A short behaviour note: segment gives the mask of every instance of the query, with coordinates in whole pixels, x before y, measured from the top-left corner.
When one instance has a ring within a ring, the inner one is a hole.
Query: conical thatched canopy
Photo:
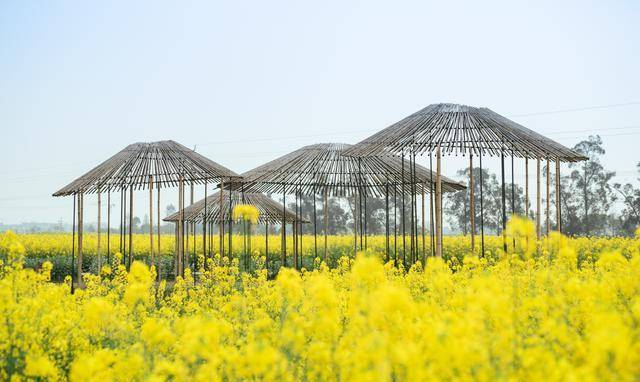
[[[93,193],[119,190],[129,186],[135,189],[146,189],[149,185],[149,177],[153,176],[154,187],[160,184],[162,188],[178,186],[181,176],[185,184],[190,183],[202,184],[221,179],[239,177],[236,173],[217,163],[176,142],[169,140],[164,141],[145,143],[135,143],[130,145],[57,192],[52,196],[64,196],[79,193]]]
[[[255,193],[245,193],[243,202],[243,197],[240,192],[231,191],[231,212],[237,204],[249,204],[255,206],[260,212],[258,223],[282,223],[283,211],[287,222],[295,222],[296,218],[295,213],[287,209],[284,209],[282,205],[266,195]],[[213,222],[220,222],[220,193],[216,192],[206,198],[206,220]],[[189,206],[184,208],[184,221],[189,222],[202,222],[205,212],[205,198]],[[222,198],[222,217],[223,221],[229,221],[229,191],[225,191]],[[163,219],[164,221],[177,222],[180,220],[180,211],[179,211]],[[306,222],[304,219],[300,221]]]
[[[411,178],[409,161],[405,159],[404,164],[399,156],[392,156],[383,158],[373,157],[356,158],[342,155],[343,151],[352,145],[340,143],[322,143],[303,147],[242,174],[244,191],[270,193],[282,193],[284,184],[289,193],[298,192],[308,195],[326,193],[330,196],[347,196],[355,194],[359,190],[369,195],[384,196],[388,186],[390,193],[395,186],[398,193],[410,193]],[[420,165],[416,165],[416,174],[415,183],[427,184],[427,190],[432,178],[435,183],[436,175]],[[452,191],[464,189],[465,185],[443,177],[443,191]],[[421,193],[422,189],[419,185],[416,192]],[[235,189],[241,186],[234,184]]]
[[[569,162],[581,161],[587,158],[554,141],[539,134],[486,108],[480,108],[456,104],[432,104],[360,142],[344,153],[348,155],[360,156],[373,155],[384,155],[388,153],[407,153],[412,151],[416,154],[430,153],[435,151],[436,147],[440,147],[443,154],[461,154],[468,153],[498,156],[502,154],[530,158],[546,158]]]

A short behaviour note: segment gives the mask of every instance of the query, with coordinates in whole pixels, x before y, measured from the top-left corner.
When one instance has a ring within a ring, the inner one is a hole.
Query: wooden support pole
[[[323,207],[324,221],[324,260],[326,264],[327,258],[327,246],[328,240],[327,242],[328,228],[328,198],[327,191],[325,188],[324,193]]]
[[[98,188],[97,197],[98,210],[97,211],[97,273],[99,274],[102,267],[102,263],[101,242],[101,195],[100,188]]]
[[[475,211],[474,190],[473,167],[473,155],[470,151],[469,156],[469,183],[470,205],[470,224],[471,246],[471,252],[473,253],[475,249]]]
[[[426,210],[425,207],[426,193],[425,184],[421,183],[422,188],[421,199],[421,224],[422,246],[422,252],[421,261],[423,269],[426,263],[426,223],[425,214]],[[388,260],[388,248],[387,250],[387,262]],[[387,227],[388,225],[388,216],[387,218]],[[388,215],[388,207],[387,209],[387,217]],[[386,235],[388,236],[388,231]],[[388,201],[388,195],[387,198]],[[388,237],[387,241],[388,243]]]
[[[121,262],[124,266],[126,263],[126,204],[126,187],[121,189],[120,196],[121,200],[120,207],[121,212],[120,215],[120,252],[122,256]]]
[[[484,224],[484,198],[483,193],[484,181],[482,161],[482,155],[483,153],[481,148],[479,151],[479,180],[480,202],[480,223],[481,245],[481,256],[484,257],[485,255],[485,245]]]
[[[431,256],[435,256],[435,240],[434,225],[435,221],[434,212],[434,199],[435,185],[433,181],[433,168],[432,164],[433,160],[433,155],[430,153],[429,159],[430,183],[429,201],[430,205],[429,214],[430,212],[430,242]]]
[[[440,147],[437,147],[436,152],[436,207],[436,257],[442,257],[442,200],[441,196],[442,192],[441,171],[441,154]]]
[[[390,250],[389,233],[390,235],[389,224],[390,220],[389,215],[389,186],[388,181],[385,187],[385,263],[390,261]]]
[[[228,201],[229,201],[228,218],[228,230],[229,234],[228,239],[228,247],[227,251],[229,260],[232,260],[233,256],[233,217],[232,219],[233,213],[233,195],[230,189]]]
[[[219,221],[219,251],[221,256],[224,256],[224,229],[223,204],[224,198],[223,194],[224,188],[224,180],[221,180],[220,187],[220,198],[219,202],[220,206],[219,208],[220,212]],[[231,186],[229,192],[232,193]],[[231,250],[229,247],[229,251]]]
[[[76,231],[76,213],[77,195],[75,192],[73,195],[73,202],[72,225],[72,250],[71,255],[72,253],[71,264],[71,282],[70,291],[73,295],[75,291],[75,277],[74,273],[75,263],[75,249],[76,245],[75,241]]]
[[[267,218],[265,218],[265,268],[268,272],[269,252],[268,254],[269,246],[269,223]]]
[[[547,160],[546,173],[546,235],[548,236],[550,232],[550,162],[548,158]]]
[[[190,221],[188,223],[193,242],[192,243],[192,253],[191,251],[192,261],[189,263],[189,267],[192,268],[192,274],[194,278],[194,283],[196,280],[197,265],[196,242],[195,225],[195,221]],[[194,183],[195,182],[191,181],[190,188],[190,205],[193,205],[194,201]],[[189,238],[187,235],[187,242]]]
[[[149,263],[150,267],[154,265],[155,261],[155,254],[154,245],[153,230],[154,226],[153,219],[153,188],[154,184],[152,174],[149,177],[149,227],[150,249],[150,261]]]
[[[506,229],[506,193],[505,174],[504,157],[504,153],[502,150],[501,155],[501,200],[502,206],[501,204],[502,210],[502,228],[503,248],[504,252],[507,252]]]
[[[313,200],[313,222],[314,244],[314,257],[316,258],[318,257],[317,236],[317,216],[316,195],[316,190],[314,185]]]
[[[406,269],[407,264],[406,261],[406,227],[405,204],[405,189],[404,166],[404,151],[401,156],[401,181],[402,185],[401,206],[402,210],[401,211],[401,216],[402,222],[401,220],[402,240],[402,259],[403,265]]]
[[[183,180],[182,175],[179,180],[178,194],[178,198],[179,218],[177,228],[177,234],[176,241],[177,245],[176,276],[182,276],[183,267],[182,261],[183,245],[182,238],[184,213],[183,204]]]
[[[110,190],[108,190],[107,193],[107,263],[110,267],[111,263],[111,259],[110,242],[110,225],[111,207],[110,194]]]
[[[556,228],[558,232],[562,233],[561,210],[561,195],[560,172],[560,163],[559,159],[556,159],[556,177],[555,175],[556,183],[556,217],[557,223]]]
[[[129,252],[128,263],[128,268],[129,270],[132,262],[133,254],[133,197],[133,193],[134,189],[133,184],[130,188],[129,213],[129,244],[128,242],[129,247],[128,252]]]
[[[281,257],[282,267],[286,267],[286,187],[287,186],[283,185],[283,206],[282,225],[281,232],[282,230],[281,247]]]
[[[78,245],[77,268],[77,274],[76,278],[78,287],[81,288],[83,287],[82,273],[83,259],[83,197],[83,193],[79,193],[78,196]]]
[[[160,190],[161,184],[158,179],[157,184],[157,251],[156,264],[157,278],[159,282],[161,279],[161,260],[160,262],[161,256],[161,211]]]
[[[542,232],[541,229],[541,178],[541,162],[540,158],[537,158],[536,163],[536,231],[537,239],[540,240]]]
[[[529,218],[529,171],[528,158],[525,158],[525,207],[524,216],[528,218]]]

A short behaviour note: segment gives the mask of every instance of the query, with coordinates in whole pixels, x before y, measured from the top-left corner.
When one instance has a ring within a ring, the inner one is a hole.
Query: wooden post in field
[[[197,267],[196,241],[195,228],[195,221],[191,221],[188,223],[188,232],[192,235],[193,239],[192,246],[192,263],[190,260],[188,263],[189,268],[193,267],[192,269],[192,273],[195,282]],[[194,183],[195,182],[191,181],[190,188],[190,207],[194,202]],[[187,258],[191,252],[189,249],[187,252]],[[189,235],[187,235],[187,243],[189,243]],[[186,246],[189,248],[189,245]]]
[[[131,184],[130,191],[129,216],[129,250],[128,265],[128,269],[130,269],[133,257],[133,240],[132,236],[133,232],[133,194],[134,188]]]
[[[525,211],[524,216],[528,218],[529,216],[529,173],[528,158],[525,158]]]
[[[540,240],[541,236],[541,179],[540,181],[541,173],[541,163],[540,158],[537,158],[536,165],[536,231],[537,239]]]
[[[470,151],[469,158],[469,181],[470,203],[470,221],[471,243],[471,250],[473,254],[475,247],[475,220],[474,197],[474,190],[473,167],[473,155]]]
[[[219,213],[219,248],[220,256],[223,257],[224,255],[224,221],[223,206],[224,198],[223,194],[224,186],[224,180],[221,179],[220,187]],[[229,192],[231,193],[231,187]],[[228,251],[231,251],[230,247]]]
[[[441,196],[442,192],[441,171],[441,154],[440,147],[436,147],[436,196],[435,200],[436,204],[436,254],[437,257],[442,257],[442,200]]]
[[[184,215],[183,205],[184,193],[183,180],[182,175],[179,180],[178,195],[178,207],[180,210],[179,214],[179,218],[177,228],[177,235],[176,239],[177,247],[177,258],[176,265],[177,263],[176,272],[177,272],[176,276],[181,276],[182,274],[183,266],[182,261],[183,263],[183,242],[182,237],[184,226],[183,228]]]
[[[99,275],[102,267],[101,243],[101,196],[100,187],[98,187],[97,198],[98,207],[97,216],[97,271]]]
[[[82,273],[83,257],[83,195],[82,191],[78,195],[78,245],[77,268],[77,286],[81,288],[83,287]]]
[[[149,177],[149,226],[150,248],[150,260],[149,265],[150,267],[154,265],[155,259],[153,232],[154,225],[153,222],[153,177],[151,174]]]
[[[558,232],[562,233],[561,216],[561,202],[560,167],[560,163],[559,159],[556,159],[556,196],[556,214],[557,226],[556,228]]]
[[[547,160],[546,173],[546,234],[548,237],[550,230],[550,162],[548,158]]]
[[[424,270],[426,262],[426,227],[425,229],[426,221],[425,214],[426,210],[425,207],[426,195],[426,191],[425,184],[423,183],[420,185],[422,186],[421,213],[421,224],[422,246],[422,255],[421,262]],[[387,232],[387,243],[388,241],[388,230]],[[388,260],[388,249],[387,251],[387,262]],[[388,216],[387,218],[387,227],[388,225]],[[388,209],[387,211],[387,217],[388,215]]]
[[[327,259],[327,246],[328,224],[328,198],[327,191],[325,188],[324,193],[323,207],[324,221],[324,260],[326,263]]]
[[[110,223],[111,207],[110,188],[107,192],[107,263],[110,267],[111,265],[111,260],[110,241]]]
[[[156,266],[157,274],[157,278],[159,282],[161,279],[161,270],[160,266],[161,250],[161,212],[160,189],[160,184],[159,180],[156,181],[157,187],[157,255],[156,259],[157,267]]]

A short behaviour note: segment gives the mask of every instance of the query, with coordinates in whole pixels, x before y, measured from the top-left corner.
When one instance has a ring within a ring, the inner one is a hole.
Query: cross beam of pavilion
[[[422,234],[423,262],[426,250],[425,242],[425,194],[429,192],[432,205],[431,191],[434,179],[432,171],[400,156],[390,155],[384,158],[372,157],[354,158],[342,153],[352,145],[340,143],[322,143],[303,147],[242,174],[242,182],[226,185],[232,188],[252,192],[275,193],[282,192],[285,203],[287,193],[295,193],[296,214],[302,211],[302,195],[313,196],[313,214],[314,249],[317,257],[317,238],[316,195],[323,196],[324,228],[324,260],[327,261],[327,200],[329,196],[354,197],[354,254],[358,249],[358,233],[360,244],[360,250],[367,249],[367,197],[385,197],[386,258],[390,259],[390,223],[389,200],[391,195],[396,202],[399,194],[402,201],[401,212],[402,260],[407,266],[406,247],[405,195],[411,195],[412,200],[417,200],[416,195],[422,194],[423,204],[422,223]],[[418,232],[416,203],[412,203],[410,229],[410,262],[416,261],[418,250]],[[294,262],[298,268],[298,254],[302,239],[301,228],[294,224]],[[441,183],[444,191],[453,191],[465,189],[464,185],[445,177]],[[394,201],[394,261],[398,263],[396,208]],[[283,259],[286,257],[286,229],[283,229]]]
[[[525,168],[527,179],[525,193],[525,207],[528,212],[528,159],[535,159],[537,163],[537,230],[540,237],[540,161],[547,159],[547,232],[549,228],[549,168],[553,159],[556,163],[556,188],[557,228],[561,231],[560,185],[560,162],[574,162],[588,159],[587,158],[550,139],[488,109],[456,104],[433,104],[397,122],[364,140],[345,151],[345,155],[364,156],[378,156],[390,154],[407,153],[411,156],[427,154],[436,156],[437,172],[436,193],[440,192],[440,171],[442,154],[468,154],[470,159],[471,241],[472,250],[474,250],[475,226],[474,222],[473,167],[473,154],[480,157],[480,195],[482,242],[482,254],[484,254],[484,238],[482,180],[482,156],[497,156],[501,157],[502,187],[503,232],[506,225],[506,217],[504,159],[505,155],[511,155],[512,171],[512,214],[515,213],[515,197],[513,176],[514,157],[525,158]],[[442,205],[436,204],[436,230],[437,254],[442,255]],[[505,251],[507,247],[505,238],[504,243]]]
[[[140,142],[129,145],[102,163],[53,194],[53,196],[74,196],[72,267],[74,263],[75,247],[76,206],[77,206],[78,232],[77,283],[82,286],[83,203],[85,194],[97,194],[98,204],[98,268],[101,268],[100,239],[101,209],[101,194],[107,192],[107,258],[110,263],[111,194],[120,192],[120,252],[124,255],[123,259],[130,265],[133,255],[132,227],[133,223],[133,191],[149,189],[149,229],[151,257],[151,263],[157,260],[157,271],[160,276],[160,261],[155,256],[153,229],[153,190],[157,189],[157,253],[160,253],[160,188],[178,187],[179,206],[184,207],[184,183],[190,184],[193,192],[193,185],[229,181],[240,175],[176,142],[170,140],[156,142]],[[177,272],[182,274],[184,262],[184,224],[178,224],[180,228],[178,239],[181,244],[177,259]],[[129,190],[129,226],[128,249],[126,230],[127,199],[126,194]]]

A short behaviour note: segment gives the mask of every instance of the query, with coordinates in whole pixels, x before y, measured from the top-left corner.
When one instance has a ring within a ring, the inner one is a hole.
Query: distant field
[[[61,281],[71,270],[71,252],[72,234],[48,234],[24,234],[18,235],[26,250],[25,266],[37,268],[46,260],[53,263],[52,280]],[[593,258],[597,258],[602,251],[618,250],[628,258],[638,248],[637,240],[629,238],[566,238],[576,250],[579,262]],[[341,256],[354,257],[353,235],[327,236],[327,263],[332,267],[337,266],[337,261]],[[470,236],[445,236],[443,242],[443,256],[445,260],[455,259],[460,260],[470,254]],[[173,257],[175,246],[175,239],[173,235],[161,235],[161,246],[162,272],[166,278],[173,278]],[[97,263],[97,234],[84,234],[84,256],[83,269],[96,273]],[[149,236],[144,234],[133,234],[133,258],[147,263],[150,255]],[[272,273],[281,265],[281,235],[269,235],[269,262],[268,267]],[[302,260],[305,268],[312,269],[317,265],[313,235],[304,235],[302,241]],[[386,244],[384,235],[367,236],[367,245],[368,251],[382,260],[386,260],[385,250]],[[502,250],[502,236],[485,236],[485,253],[488,258],[495,258]],[[252,235],[251,248],[254,258],[265,256],[265,237],[260,235]],[[243,250],[241,235],[233,235],[233,257],[238,258]],[[293,239],[288,236],[287,249],[287,264],[293,264]],[[111,258],[119,249],[119,236],[111,235]],[[324,236],[317,236],[318,257],[322,259],[324,252]],[[107,250],[106,234],[101,234],[101,253],[106,262]],[[398,235],[396,244],[398,261],[402,263],[402,238]],[[202,237],[197,235],[195,243],[196,254],[202,254]],[[540,245],[540,252],[553,251],[552,245],[544,240]],[[390,237],[390,260],[394,259],[394,238]],[[217,234],[213,240],[214,253],[218,252],[219,244]],[[480,253],[480,239],[476,236],[476,254]],[[424,245],[428,253],[430,245],[428,234]],[[189,254],[193,252],[193,237],[189,241]],[[418,242],[418,249],[422,251],[422,243]],[[409,240],[407,236],[407,253],[409,250]],[[225,246],[228,242],[228,236],[225,240]]]

